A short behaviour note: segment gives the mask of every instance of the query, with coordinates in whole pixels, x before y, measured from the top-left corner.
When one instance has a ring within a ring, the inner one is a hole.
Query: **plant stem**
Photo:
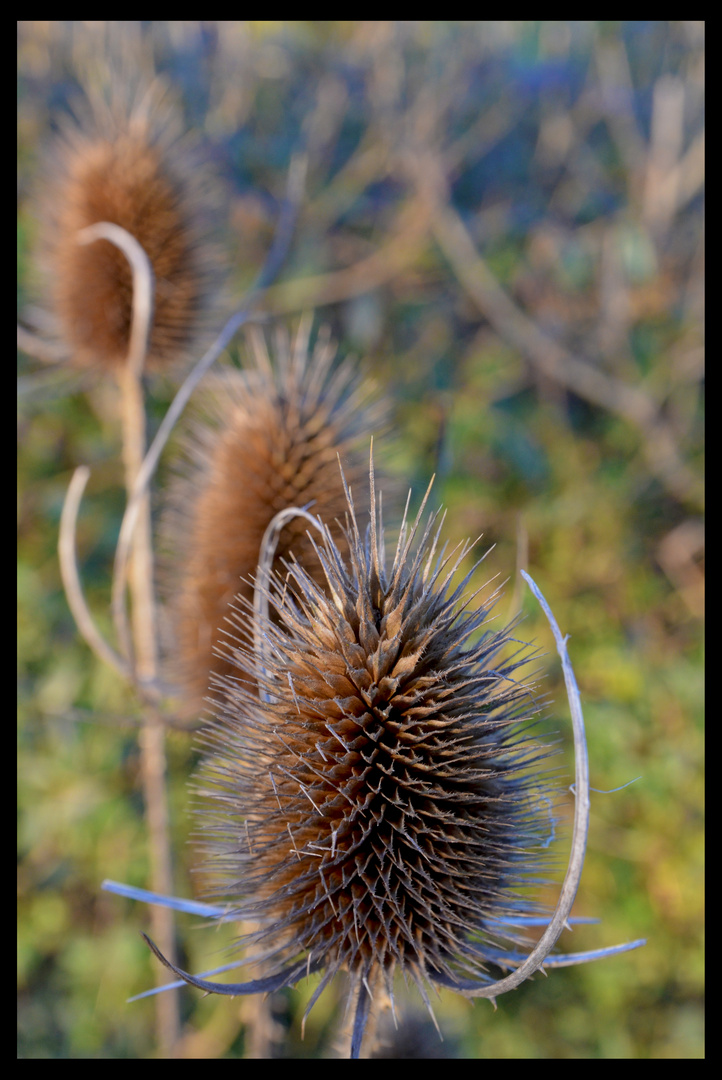
[[[157,707],[145,699],[143,706],[143,725],[140,737],[142,783],[148,825],[151,889],[157,893],[172,895],[173,887],[165,777],[166,773],[165,736],[162,717]],[[133,655],[132,661],[136,682],[156,679],[158,672],[150,503],[149,494],[145,491],[134,532],[129,581],[132,607]],[[123,449],[126,490],[130,499],[145,452],[145,413],[141,375],[135,365],[125,364],[118,377],[122,403]],[[156,996],[156,1025],[158,1046],[162,1056],[172,1056],[180,1034],[179,1004],[178,991],[174,990]],[[170,956],[175,957],[175,931],[173,910],[153,906],[151,910],[151,929]]]

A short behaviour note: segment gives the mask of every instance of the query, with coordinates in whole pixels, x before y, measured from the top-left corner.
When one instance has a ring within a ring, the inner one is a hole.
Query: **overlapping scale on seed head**
[[[530,907],[517,890],[537,880],[541,867],[535,852],[548,829],[542,794],[548,785],[537,769],[550,750],[528,736],[528,719],[539,711],[529,686],[518,681],[519,653],[507,656],[512,633],[488,626],[490,606],[466,595],[470,579],[453,584],[468,547],[436,556],[438,533],[432,518],[417,545],[413,543],[418,524],[403,530],[392,563],[385,563],[382,527],[374,509],[372,525],[362,539],[350,503],[344,555],[326,530],[317,550],[327,579],[322,586],[291,562],[287,582],[277,578],[269,593],[277,617],[260,626],[261,653],[236,649],[234,676],[219,680],[219,714],[204,736],[206,755],[198,811],[214,894],[232,900],[239,915],[261,925],[255,937],[280,964],[304,959],[326,968],[322,986],[339,970],[347,970],[356,986],[384,983],[391,994],[394,969],[401,968],[421,988],[436,973],[483,977],[484,944],[499,938],[500,920]]]

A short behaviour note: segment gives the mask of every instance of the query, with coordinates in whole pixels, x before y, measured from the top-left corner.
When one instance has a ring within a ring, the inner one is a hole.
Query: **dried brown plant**
[[[157,369],[188,355],[203,327],[205,314],[215,299],[221,263],[219,252],[209,241],[214,199],[211,181],[187,136],[181,137],[182,127],[174,105],[158,79],[139,79],[133,91],[112,78],[106,93],[90,92],[77,108],[78,119],[67,119],[49,155],[38,198],[40,225],[39,261],[56,332],[76,365],[116,368],[124,364],[130,350],[133,308],[133,278],[126,254],[107,239],[83,242],[83,230],[102,222],[121,227],[139,243],[149,260],[154,280],[154,307],[145,365]]]
[[[357,442],[379,422],[381,411],[369,401],[370,386],[361,380],[350,361],[335,366],[336,348],[324,330],[310,346],[311,319],[303,319],[293,339],[282,327],[275,328],[271,361],[264,335],[257,329],[249,331],[250,364],[246,372],[231,372],[206,394],[203,420],[197,420],[184,445],[186,466],[169,495],[164,531],[169,549],[164,577],[169,629],[169,675],[182,689],[186,708],[198,714],[208,691],[210,671],[229,676],[234,670],[233,661],[217,652],[229,633],[229,606],[237,595],[250,602],[264,533],[279,510],[307,505],[333,527],[334,519],[343,517],[347,505],[337,464],[340,457],[352,483],[365,474]],[[306,524],[296,519],[285,526],[279,538],[275,566],[279,571],[291,552],[317,582],[322,580],[321,566],[306,535]],[[246,645],[250,641],[247,631],[239,630]]]

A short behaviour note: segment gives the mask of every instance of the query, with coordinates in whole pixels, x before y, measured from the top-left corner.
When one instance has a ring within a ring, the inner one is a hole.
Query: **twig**
[[[79,466],[74,473],[66,494],[60,521],[58,552],[62,581],[67,601],[79,632],[93,652],[128,682],[134,682],[133,671],[124,658],[107,643],[95,624],[86,601],[78,569],[76,536],[78,512],[90,473],[88,466]],[[154,699],[170,693],[172,688],[163,684],[160,680],[137,677],[135,681],[146,697]],[[136,717],[132,722],[136,724],[140,722]],[[170,722],[164,718],[165,725]]]
[[[122,402],[123,448],[127,491],[129,496],[142,461],[145,447],[145,413],[141,377],[146,355],[153,314],[154,276],[149,258],[134,236],[118,225],[102,221],[80,230],[77,243],[85,245],[105,239],[121,250],[129,262],[132,273],[132,319],[128,354],[118,376]],[[143,510],[143,520],[135,531],[145,537],[145,543],[136,544],[135,562],[136,574],[141,574],[143,583],[135,590],[136,601],[143,597],[145,608],[152,593],[152,571],[150,549],[150,523],[149,506],[146,501]],[[124,606],[121,617],[117,607],[113,608],[115,626],[122,653],[128,660],[136,683],[131,637]],[[133,610],[136,632],[153,639],[152,643],[144,642],[144,654],[148,647],[154,652],[154,618],[152,610],[137,611]],[[149,657],[146,664],[155,667],[154,657]]]

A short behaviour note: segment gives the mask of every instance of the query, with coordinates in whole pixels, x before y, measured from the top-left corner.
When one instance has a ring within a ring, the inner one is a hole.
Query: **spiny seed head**
[[[132,274],[126,255],[106,239],[84,244],[78,242],[80,231],[101,221],[121,226],[137,240],[150,260],[154,277],[154,308],[146,365],[155,369],[187,356],[196,340],[216,289],[220,254],[207,241],[213,201],[209,178],[196,153],[180,135],[179,120],[161,85],[153,80],[132,96],[126,87],[112,83],[109,103],[97,92],[79,106],[80,120],[67,120],[49,158],[38,201],[40,217],[40,263],[47,286],[55,330],[70,350],[73,364],[114,368],[124,363],[129,349],[133,299]]]
[[[363,476],[362,458],[356,451],[359,436],[367,433],[380,418],[380,408],[368,403],[369,391],[349,362],[334,366],[336,350],[325,331],[319,333],[312,349],[309,345],[310,319],[302,320],[293,342],[284,328],[276,328],[272,364],[263,335],[257,329],[249,332],[251,366],[243,373],[233,372],[211,392],[204,416],[197,421],[184,446],[185,467],[170,494],[164,529],[167,549],[164,582],[170,628],[169,667],[191,710],[201,711],[211,672],[233,674],[233,661],[216,653],[225,636],[230,603],[238,595],[249,601],[264,533],[279,510],[312,504],[311,511],[331,523],[344,514],[346,502],[338,466],[339,455],[352,480]],[[291,552],[317,582],[324,579],[320,563],[306,535],[306,523],[295,518],[281,532],[274,566],[280,571]]]
[[[341,969],[348,972],[356,988],[383,985],[390,995],[396,967],[415,981],[426,1001],[425,980],[488,979],[483,960],[494,962],[493,942],[516,936],[502,921],[531,907],[518,888],[539,883],[540,848],[549,832],[550,772],[538,773],[550,749],[530,737],[528,719],[540,711],[529,687],[516,678],[521,651],[506,657],[513,634],[489,626],[490,604],[475,606],[466,591],[470,574],[456,587],[451,581],[470,547],[438,555],[433,516],[415,547],[418,518],[409,531],[404,523],[392,563],[386,563],[380,516],[373,505],[371,525],[362,539],[349,501],[344,555],[326,529],[317,550],[326,580],[321,587],[294,561],[267,593],[276,616],[260,625],[261,658],[242,645],[229,650],[233,673],[217,681],[220,708],[203,737],[206,756],[199,788],[198,821],[212,879],[212,894],[232,901],[236,917],[254,921],[260,928],[245,939],[263,947],[263,955],[296,977],[308,969],[326,971],[319,990]],[[242,625],[249,616],[245,603],[237,613]]]

